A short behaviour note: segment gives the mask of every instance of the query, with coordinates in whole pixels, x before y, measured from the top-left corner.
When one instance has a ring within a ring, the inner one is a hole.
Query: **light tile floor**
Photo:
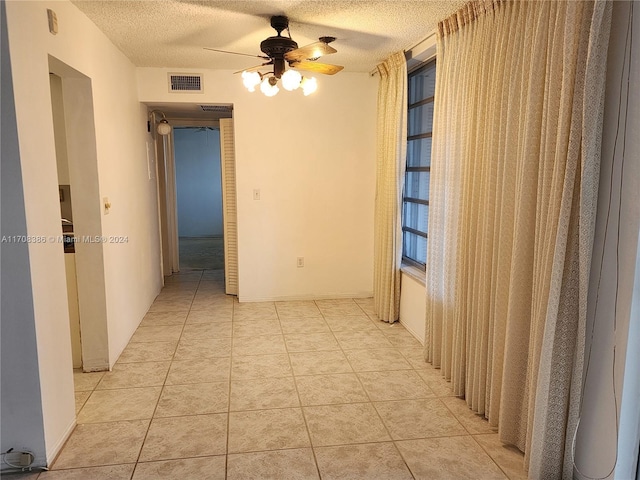
[[[223,293],[222,271],[203,271],[171,276],[113,369],[107,373],[75,373],[78,425],[50,470],[32,478],[42,480],[73,479],[111,480],[180,479],[475,479],[525,479],[522,454],[502,445],[485,420],[470,411],[463,400],[454,397],[439,372],[423,361],[421,345],[399,324],[389,325],[374,318],[371,299],[349,299],[241,304]]]

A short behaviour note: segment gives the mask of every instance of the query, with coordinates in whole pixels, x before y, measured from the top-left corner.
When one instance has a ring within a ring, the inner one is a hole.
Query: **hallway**
[[[224,270],[224,240],[221,235],[220,237],[179,237],[179,253],[180,271],[185,273],[191,270]]]
[[[78,425],[49,472],[18,477],[43,480],[246,479],[463,479],[525,479],[520,452],[502,446],[485,420],[470,411],[463,400],[454,397],[440,373],[422,360],[422,346],[399,324],[389,325],[372,319],[372,299],[346,299],[291,302],[242,303],[224,294],[222,270],[182,273],[169,278],[111,373],[74,373]]]

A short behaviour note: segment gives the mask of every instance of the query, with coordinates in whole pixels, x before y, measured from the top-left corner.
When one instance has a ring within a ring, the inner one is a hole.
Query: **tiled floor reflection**
[[[450,388],[435,369],[423,362],[420,344],[399,324],[391,325],[374,319],[371,299],[349,299],[241,304],[224,294],[222,271],[203,271],[171,276],[113,369],[107,373],[75,373],[78,425],[50,471],[39,475],[38,480],[77,479],[386,479],[525,479],[522,454],[502,445],[486,421],[471,412],[464,401],[452,396]]]

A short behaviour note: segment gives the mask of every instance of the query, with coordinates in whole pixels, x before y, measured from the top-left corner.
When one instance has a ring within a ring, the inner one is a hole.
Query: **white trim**
[[[224,251],[225,293],[233,295],[239,295],[238,240],[237,199],[236,163],[235,154],[234,125],[233,118],[225,118],[219,120],[222,188],[223,221],[224,235]]]
[[[75,416],[71,424],[67,428],[64,433],[59,440],[52,449],[48,451],[46,461],[46,465],[47,467],[53,464],[59,454],[64,446],[66,442],[74,430],[77,424]]]
[[[216,129],[220,129],[220,124],[219,119],[214,120],[208,119],[201,119],[185,118],[168,114],[166,116],[169,121],[174,128],[180,128],[203,127],[210,127]]]
[[[401,266],[401,272],[426,287],[426,271],[412,265],[404,263]]]
[[[420,65],[433,59],[436,57],[437,43],[437,36],[434,30],[430,35],[413,47],[406,51],[407,64],[407,68],[409,72]]]
[[[109,363],[105,363],[97,364],[92,366],[88,366],[86,363],[83,363],[82,371],[85,373],[99,372],[106,371],[110,371],[111,369]]]
[[[431,60],[436,57],[436,47],[437,37],[436,30],[433,30],[428,36],[413,46],[405,50],[405,55],[407,62],[407,67],[408,71],[416,67],[421,64]],[[378,74],[378,66],[369,71],[369,75],[372,77]]]
[[[174,143],[174,131],[172,129],[169,135],[163,136],[163,141],[165,156],[166,190],[167,208],[167,218],[168,240],[169,257],[171,269],[171,273],[179,272],[179,250],[177,210],[177,193]]]
[[[373,291],[366,291],[368,292],[363,292],[335,294],[326,294],[318,295],[308,294],[267,297],[239,297],[239,302],[242,303],[265,302],[280,301],[292,301],[315,300],[346,299],[367,298],[371,298],[373,295]]]
[[[424,338],[420,338],[420,336],[409,324],[404,322],[400,318],[399,322],[423,347],[424,345]]]
[[[640,449],[640,408],[638,400],[640,393],[640,354],[630,345],[638,345],[640,338],[640,240],[637,247],[635,275],[629,321],[629,326],[620,412],[618,438],[619,450],[615,470],[615,479],[640,478],[640,468],[638,468],[638,453]]]

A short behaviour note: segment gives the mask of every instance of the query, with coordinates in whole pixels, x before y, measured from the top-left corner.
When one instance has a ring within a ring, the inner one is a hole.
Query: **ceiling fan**
[[[259,83],[262,83],[261,90],[268,96],[275,95],[278,90],[276,84],[282,78],[284,88],[291,91],[301,85],[306,95],[317,86],[315,79],[304,79],[300,73],[293,70],[287,70],[287,64],[291,69],[301,70],[330,75],[336,74],[345,67],[317,62],[320,57],[338,52],[328,44],[335,41],[335,37],[320,37],[318,41],[299,48],[297,43],[292,39],[289,30],[289,19],[284,15],[271,16],[270,24],[276,31],[278,35],[269,37],[261,42],[260,48],[264,55],[253,55],[204,47],[207,50],[223,53],[255,57],[266,61],[260,65],[242,71],[243,80],[246,87],[252,92]],[[259,70],[272,67],[272,69],[264,73]],[[283,30],[287,30],[288,36],[282,36]],[[305,82],[308,88],[305,90]]]

